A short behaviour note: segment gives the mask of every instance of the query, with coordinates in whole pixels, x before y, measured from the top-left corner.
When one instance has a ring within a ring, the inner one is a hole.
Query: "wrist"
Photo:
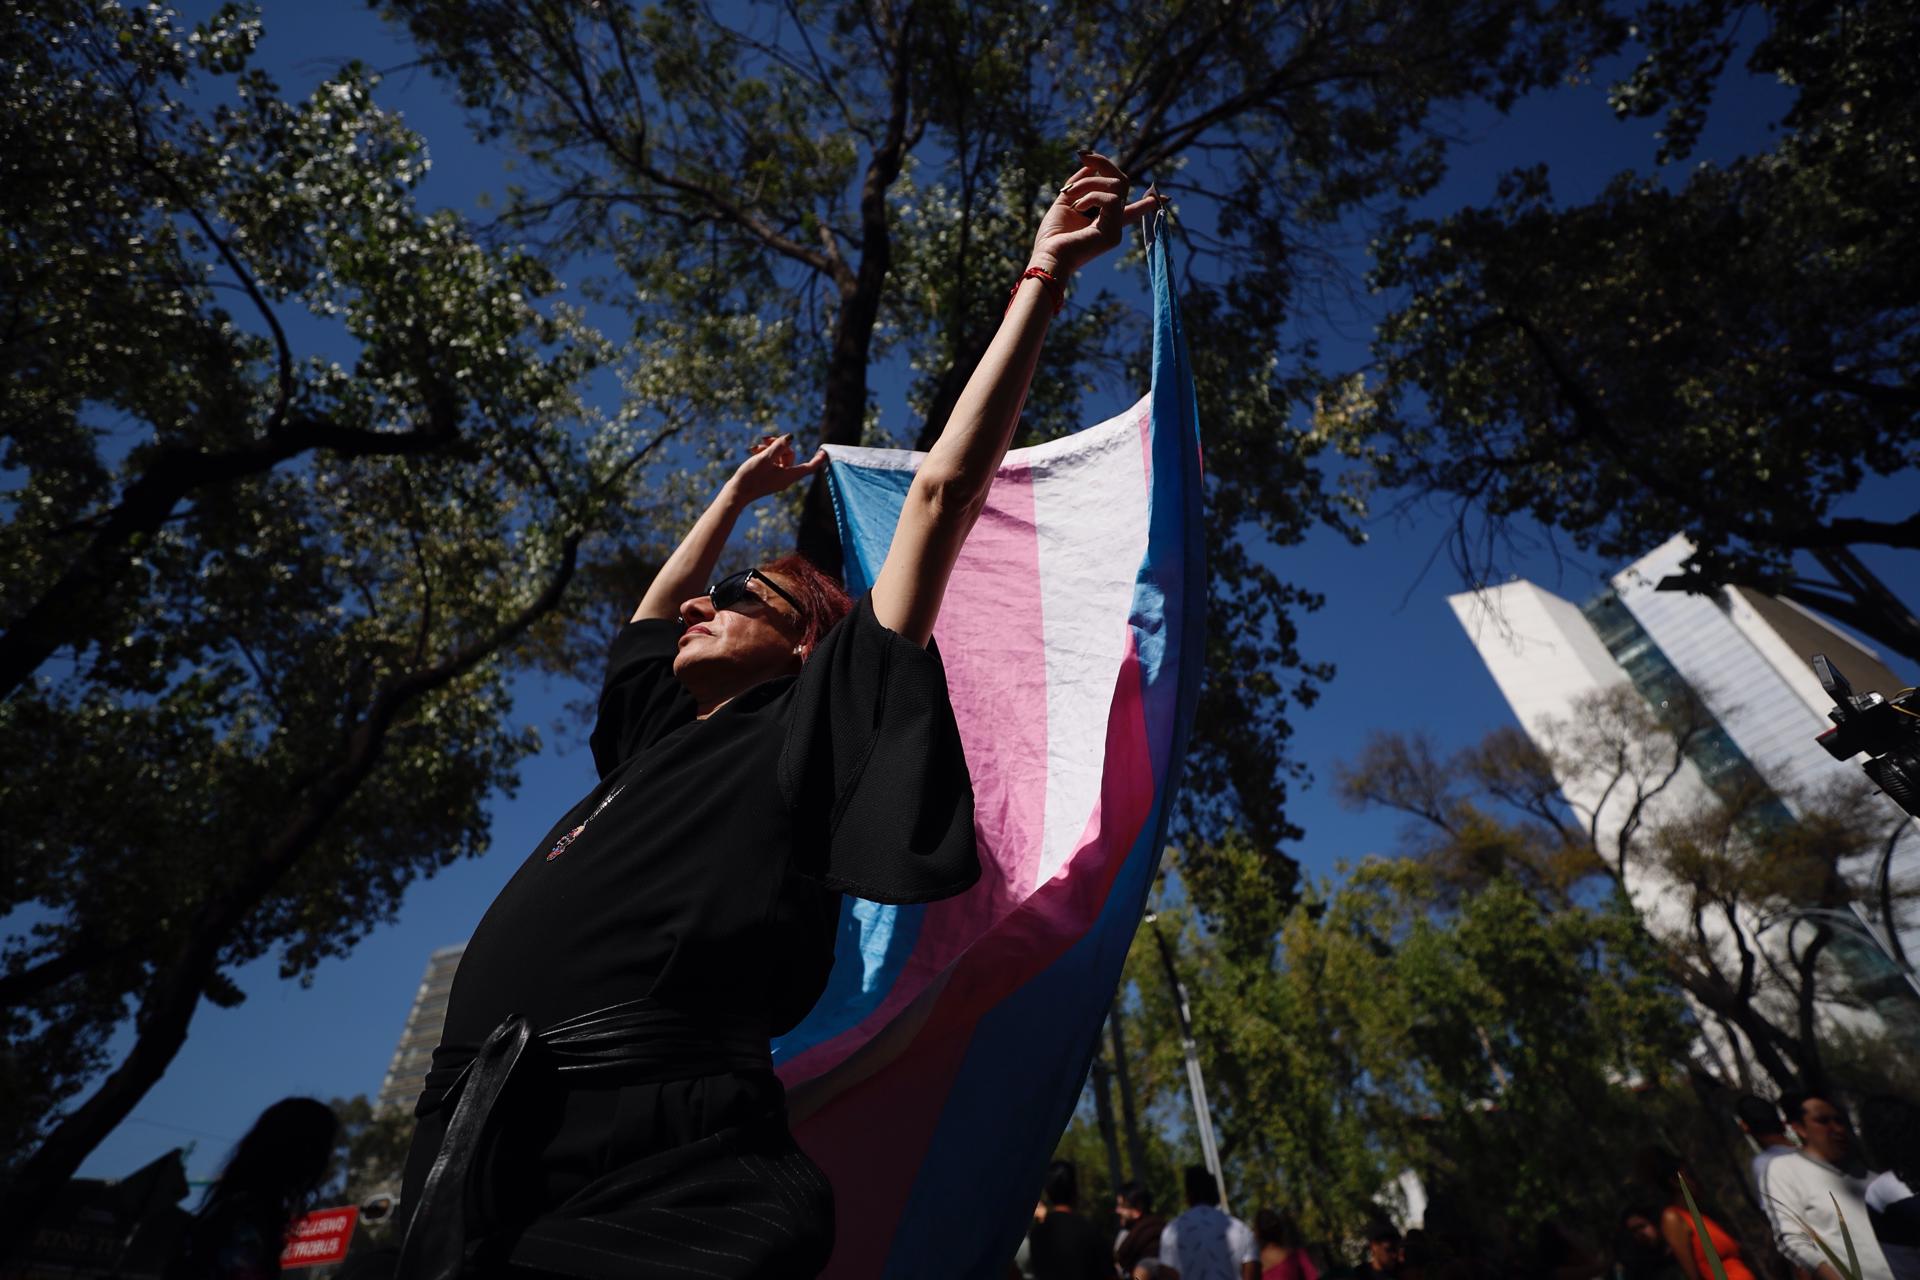
[[[1027,265],[1029,269],[1036,268],[1046,271],[1064,286],[1072,276],[1074,269],[1062,262],[1051,253],[1036,251],[1030,257]]]
[[[726,514],[737,514],[745,510],[757,496],[747,490],[737,475],[727,479],[715,501],[714,506]]]
[[[1010,311],[1014,302],[1031,280],[1051,307],[1052,314],[1057,316],[1065,306],[1066,292],[1064,280],[1046,267],[1030,264],[1015,282],[1010,292],[1006,310]]]

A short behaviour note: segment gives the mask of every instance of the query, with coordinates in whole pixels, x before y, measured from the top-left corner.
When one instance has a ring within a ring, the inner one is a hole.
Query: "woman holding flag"
[[[1018,423],[1046,331],[1073,271],[1112,248],[1155,199],[1127,202],[1128,180],[1109,159],[1086,152],[1043,220],[998,332],[913,481],[884,564],[867,596],[853,605],[834,582],[797,555],[712,580],[730,531],[744,507],[820,471],[825,452],[797,462],[790,435],[762,442],[669,557],[613,646],[591,746],[601,780],[544,838],[491,906],[466,949],[421,1102],[401,1210],[412,1215],[399,1265],[408,1280],[478,1274],[796,1276],[816,1274],[832,1253],[832,1190],[791,1139],[767,1041],[795,1026],[819,996],[831,967],[842,892],[884,902],[925,902],[964,891],[978,877],[970,782],[932,633],[949,576]]]

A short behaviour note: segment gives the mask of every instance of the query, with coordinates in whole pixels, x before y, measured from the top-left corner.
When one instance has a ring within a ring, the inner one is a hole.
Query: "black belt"
[[[491,1128],[492,1113],[517,1065],[533,1048],[543,1068],[574,1084],[598,1079],[620,1086],[772,1068],[768,1037],[757,1024],[700,1020],[660,1002],[641,998],[567,1019],[536,1033],[525,1016],[510,1016],[497,1027],[473,1058],[459,1068],[434,1068],[424,1081],[427,1094],[440,1093],[422,1114],[453,1103],[454,1109],[412,1215],[400,1255],[396,1280],[456,1280],[469,1262],[468,1181]]]

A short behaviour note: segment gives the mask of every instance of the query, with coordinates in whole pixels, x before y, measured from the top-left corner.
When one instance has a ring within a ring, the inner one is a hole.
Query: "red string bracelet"
[[[1063,285],[1052,273],[1041,267],[1028,266],[1010,290],[1008,301],[1003,311],[1009,309],[1021,286],[1027,278],[1035,278],[1042,281],[1044,289],[1054,300],[1054,314],[1058,317],[1064,306],[1065,297]]]

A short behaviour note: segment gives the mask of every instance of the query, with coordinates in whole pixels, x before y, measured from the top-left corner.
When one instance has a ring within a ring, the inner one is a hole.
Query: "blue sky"
[[[494,803],[493,851],[414,887],[397,924],[377,931],[346,959],[324,963],[308,987],[278,982],[269,962],[239,975],[249,999],[233,1010],[203,1006],[170,1072],[82,1169],[87,1176],[120,1176],[178,1145],[193,1144],[190,1173],[207,1178],[262,1107],[286,1094],[341,1096],[377,1090],[430,950],[464,939],[527,849],[593,779],[586,752],[576,748],[527,761],[517,799]],[[1432,559],[1446,526],[1441,512],[1375,519],[1364,548],[1321,533],[1275,557],[1283,576],[1327,595],[1326,607],[1302,621],[1302,652],[1338,663],[1338,672],[1315,707],[1295,713],[1295,753],[1320,780],[1293,793],[1289,814],[1307,833],[1293,853],[1313,877],[1332,875],[1338,862],[1392,848],[1397,822],[1386,816],[1348,813],[1327,792],[1333,763],[1352,756],[1375,729],[1425,730],[1444,746],[1460,746],[1509,721],[1508,709],[1443,601],[1460,587],[1443,555]],[[1614,173],[1652,161],[1651,123],[1618,124],[1605,106],[1605,68],[1595,80],[1523,102],[1508,119],[1485,113],[1464,118],[1452,175],[1430,203],[1437,210],[1488,199],[1499,174],[1520,164],[1548,162],[1562,200],[1589,196]],[[377,68],[401,66],[412,53],[359,2],[268,0],[260,62],[296,95],[352,58]],[[470,143],[460,113],[439,84],[419,71],[389,75],[377,96],[427,139],[434,166],[422,192],[424,201],[474,212],[476,196],[504,180],[500,159]],[[1759,145],[1782,97],[1769,85],[1749,85],[1717,111],[1700,154],[1723,157]],[[1528,576],[1569,599],[1585,600],[1617,566],[1540,554],[1520,566]],[[1358,312],[1338,321],[1308,319],[1333,364],[1362,360],[1368,316]],[[543,727],[561,718],[569,689],[528,681],[518,690],[518,716]],[[1867,560],[1905,599],[1920,599],[1920,557],[1867,554]],[[1861,494],[1859,514],[1906,515],[1914,501],[1898,482],[1882,482]]]

